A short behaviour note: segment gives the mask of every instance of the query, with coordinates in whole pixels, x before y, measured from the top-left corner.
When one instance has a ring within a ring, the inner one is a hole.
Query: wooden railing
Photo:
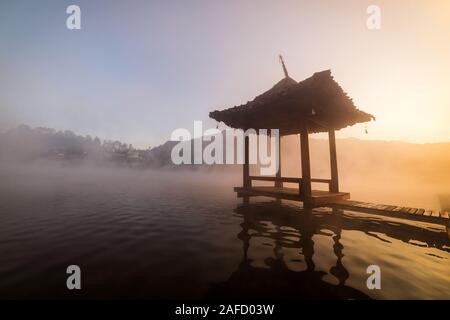
[[[251,180],[262,181],[278,181],[290,183],[299,183],[301,182],[301,178],[293,177],[283,177],[265,176],[249,176],[250,181]]]
[[[301,192],[302,188],[302,178],[296,177],[284,177],[264,176],[249,176],[249,184],[251,188],[251,182],[252,180],[259,181],[271,181],[275,182],[279,181],[289,183],[298,183],[300,192]],[[311,182],[322,183],[328,184],[328,190],[331,191],[331,185],[332,181],[333,180],[329,179],[311,178]]]

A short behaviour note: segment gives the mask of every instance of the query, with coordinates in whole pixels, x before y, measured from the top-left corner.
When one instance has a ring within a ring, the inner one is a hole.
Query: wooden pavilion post
[[[330,156],[331,178],[330,191],[333,192],[339,192],[338,174],[337,161],[336,145],[335,136],[335,132],[333,128],[328,131],[329,143]]]
[[[252,185],[251,184],[249,176],[249,138],[247,134],[244,139],[244,155],[243,174],[243,184],[244,188],[248,188]]]
[[[281,135],[279,135],[278,138],[278,161],[277,159],[278,165],[278,169],[276,173],[276,178],[280,179],[281,177]],[[280,180],[276,180],[275,183],[275,187],[283,187],[283,182]]]
[[[301,125],[300,135],[301,153],[301,160],[302,174],[301,181],[300,194],[305,200],[311,196],[311,175],[310,162],[309,147],[308,128],[305,120]],[[307,205],[307,201],[303,203]]]
[[[249,139],[248,135],[245,135],[244,140],[244,154],[243,175],[243,187],[246,189],[251,187],[251,181],[249,177]],[[245,196],[244,195],[243,200],[244,205],[250,204],[249,203],[249,196]]]

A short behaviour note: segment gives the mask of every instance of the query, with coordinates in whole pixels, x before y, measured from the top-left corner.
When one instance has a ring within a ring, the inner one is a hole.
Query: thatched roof
[[[280,135],[299,134],[302,121],[306,121],[310,133],[325,132],[331,129],[339,130],[345,127],[375,119],[372,115],[359,110],[355,106],[352,101],[333,78],[330,70],[315,73],[309,78],[298,83],[288,76],[277,83],[274,87],[245,104],[220,111],[214,111],[209,114],[210,117],[231,127],[246,130],[250,128],[257,129],[280,129]]]

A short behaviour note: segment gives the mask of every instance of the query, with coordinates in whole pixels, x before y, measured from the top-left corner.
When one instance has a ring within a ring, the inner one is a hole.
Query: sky
[[[367,135],[363,124],[339,131],[336,137],[381,140],[399,140],[417,143],[450,141],[450,2],[446,0],[341,0],[292,1],[274,0],[183,1],[97,0],[45,1],[1,0],[0,5],[0,130],[6,130],[20,124],[48,127],[109,139],[117,139],[141,147],[155,146],[170,139],[171,132],[179,127],[193,130],[193,120],[204,120],[206,127],[215,127],[216,123],[207,117],[209,112],[242,104],[270,88],[284,76],[277,56],[283,54],[291,78],[301,81],[315,72],[330,69],[335,79],[352,98],[357,107],[376,116],[376,121],[367,124]],[[81,8],[81,30],[69,30],[66,26],[66,8],[73,3]],[[367,6],[376,4],[381,10],[381,28],[373,31],[367,28]]]

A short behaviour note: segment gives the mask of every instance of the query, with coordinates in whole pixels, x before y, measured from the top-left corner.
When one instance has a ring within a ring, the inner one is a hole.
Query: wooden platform
[[[299,189],[294,188],[262,186],[248,188],[240,187],[235,187],[233,191],[237,192],[238,197],[245,197],[262,196],[288,200],[298,201],[306,203],[313,207],[328,207],[347,210],[379,215],[388,217],[397,218],[442,225],[450,227],[450,212],[446,211],[439,211],[426,210],[422,208],[403,207],[392,205],[377,204],[358,201],[350,200],[350,194],[345,192],[340,192],[336,193],[332,192],[315,190],[312,191],[312,196],[305,199],[299,193]]]
[[[439,211],[426,210],[422,208],[401,207],[392,205],[387,205],[370,203],[358,201],[346,200],[338,200],[329,203],[327,207],[337,208],[347,210],[369,213],[390,217],[410,220],[438,224],[442,224],[446,226],[450,226],[450,221],[449,212],[445,211]]]
[[[252,187],[248,188],[240,187],[235,187],[234,190],[238,195],[238,197],[246,197],[259,196],[274,197],[279,199],[283,199],[297,201],[306,202],[313,206],[321,206],[333,202],[350,198],[350,194],[345,192],[341,192],[335,193],[326,191],[312,190],[312,196],[307,198],[300,196],[299,189],[295,188],[277,187],[263,186],[258,187]]]

